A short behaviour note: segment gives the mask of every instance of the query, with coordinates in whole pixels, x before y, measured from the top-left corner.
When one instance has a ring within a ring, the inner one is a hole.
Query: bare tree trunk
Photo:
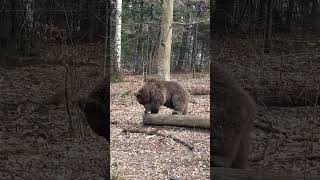
[[[187,28],[184,28],[184,31],[183,31],[181,44],[179,50],[179,56],[177,65],[175,67],[175,71],[179,71],[178,72],[183,70],[183,68],[185,60],[185,55],[187,51],[188,37],[188,32]]]
[[[89,42],[93,42],[95,30],[95,26],[96,26],[94,22],[95,22],[94,19],[97,18],[93,15],[95,12],[94,4],[92,3],[88,3],[88,7],[89,13],[88,17],[89,23],[88,21],[89,25],[88,23],[89,26],[88,29],[89,27],[88,32],[88,38]]]
[[[267,5],[266,8],[267,13],[266,14],[266,19],[265,34],[264,32],[265,36],[264,51],[264,53],[269,53],[271,48],[271,43],[272,27],[272,0],[269,0],[266,5]]]
[[[267,0],[260,0],[259,7],[259,12],[258,17],[259,15],[258,22],[262,21],[263,23],[263,21],[265,18],[265,14],[266,10],[265,12],[266,7],[265,9],[266,3],[265,1]],[[262,25],[262,23],[261,24],[259,23],[258,25]]]
[[[291,28],[292,24],[292,15],[294,8],[294,0],[288,0],[288,7],[286,15],[286,30],[290,32],[291,32],[292,26]]]
[[[162,8],[161,23],[161,30],[159,46],[158,57],[158,63],[159,61],[158,68],[158,74],[161,79],[166,80],[170,80],[170,63],[171,53],[172,33],[173,12],[173,0],[163,0]]]
[[[115,49],[116,67],[117,73],[120,73],[121,69],[121,27],[122,21],[121,23],[122,9],[122,0],[117,0],[116,5],[116,12],[115,16],[116,22],[115,41]]]
[[[106,29],[105,46],[105,54],[104,71],[104,76],[108,76],[106,75],[110,73],[110,63],[111,59],[110,52],[110,42],[111,35],[110,31],[111,9],[111,4],[110,0],[107,0],[106,3]]]
[[[213,14],[213,18],[211,19],[214,19],[213,24],[213,29],[215,32],[222,33],[226,33],[231,22],[231,18],[233,13],[234,8],[234,0],[216,0],[216,7]]]
[[[12,10],[20,8],[16,3],[15,1],[5,1],[1,3],[2,7],[0,7],[0,8],[5,9],[10,11],[8,13],[2,12],[0,14],[0,44],[0,60],[1,62],[3,58],[6,59],[6,56],[9,56],[17,53],[18,41],[18,31],[20,22],[18,20],[17,12]]]
[[[158,62],[157,64],[156,57],[157,52],[156,54],[157,49],[158,39],[153,43],[151,57],[152,55],[151,62],[151,69],[152,73],[157,73],[157,67],[156,69]]]
[[[189,69],[189,65],[191,68],[192,60],[192,45],[193,31],[189,30],[192,28],[189,28],[188,31],[188,40],[187,45],[188,43],[187,48],[187,53],[188,51],[187,56],[188,63],[185,63],[184,67],[185,65],[184,69],[188,69],[185,67],[188,67]]]
[[[25,19],[24,34],[24,38],[23,36],[24,41],[23,46],[24,46],[23,50],[23,54],[26,55],[30,55],[33,44],[33,38],[32,36],[34,20],[34,0],[24,0],[26,12],[25,10]]]
[[[204,64],[205,49],[204,45],[205,47],[204,42],[202,42],[201,47],[201,52],[200,50],[201,54],[199,55],[201,55],[200,59],[200,63],[198,69],[200,73],[202,70],[202,68]]]
[[[198,54],[197,51],[198,47],[197,46],[197,38],[198,24],[195,24],[194,27],[194,35],[193,44],[192,63],[192,68],[191,66],[193,74],[193,79],[195,74],[195,66],[197,55]]]
[[[148,42],[147,40],[148,44],[147,56],[148,68],[148,73],[149,75],[152,71],[152,46],[153,48],[152,44],[152,40],[151,36],[152,32],[152,29],[150,24],[148,24]],[[154,4],[152,3],[150,7],[149,16],[150,16],[149,19],[150,23],[153,19],[154,9]]]
[[[312,10],[311,14],[312,18],[312,29],[313,27],[314,32],[320,33],[320,6],[318,0],[313,0]]]
[[[241,0],[234,0],[233,15],[235,18],[238,18],[240,17],[240,12],[239,14],[240,10],[240,2],[239,1]],[[238,20],[240,19],[236,19]]]
[[[136,51],[136,55],[135,60],[136,60],[135,65],[135,71],[137,72],[141,72],[141,67],[143,63],[142,60],[142,55],[141,57],[143,38],[142,36],[143,32],[143,8],[144,2],[141,0],[140,0],[139,5],[139,9],[140,13],[139,17],[140,19],[138,33],[137,47]]]

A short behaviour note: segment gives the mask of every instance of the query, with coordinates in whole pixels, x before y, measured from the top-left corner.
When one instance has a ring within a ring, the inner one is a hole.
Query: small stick
[[[190,150],[192,150],[195,148],[192,145],[178,138],[171,135],[168,135],[158,132],[158,130],[148,130],[135,128],[133,129],[123,129],[123,131],[121,132],[128,133],[126,132],[135,133],[141,133],[149,135],[157,135],[162,137],[166,137],[170,138],[179,143],[180,143],[185,146]]]

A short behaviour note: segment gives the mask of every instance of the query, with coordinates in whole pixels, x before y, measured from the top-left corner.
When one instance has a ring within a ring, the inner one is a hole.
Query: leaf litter
[[[142,117],[144,113],[144,108],[136,100],[134,94],[143,84],[142,76],[125,76],[123,82],[111,83],[111,123],[111,157],[111,164],[117,164],[117,167],[123,178],[128,179],[167,179],[171,178],[182,179],[209,179],[210,169],[210,139],[209,130],[203,130],[178,127],[170,127],[166,126],[162,127],[146,127],[142,125]],[[192,99],[193,103],[189,103],[189,110],[190,114],[209,118],[210,112],[210,105],[209,94],[205,95],[192,95]],[[188,89],[197,85],[201,85],[209,89],[210,83],[208,74],[192,79],[192,75],[188,74],[175,74],[172,79],[180,83]],[[154,135],[149,135],[137,133],[122,133],[123,129],[132,127],[156,130],[164,134],[171,135],[194,145],[193,152],[181,144],[171,139]],[[172,110],[161,106],[159,113],[164,114],[171,114]]]
[[[104,139],[94,135],[88,127],[85,128],[85,136],[81,138],[68,133],[68,119],[65,109],[65,105],[62,101],[57,105],[40,105],[42,100],[53,94],[56,89],[64,86],[64,67],[62,66],[40,64],[35,66],[16,67],[6,69],[0,68],[0,92],[1,96],[0,101],[0,178],[1,180],[12,179],[56,179],[105,179],[107,167],[106,158],[106,151],[107,147]],[[89,90],[93,84],[83,88]],[[77,114],[73,113],[73,118],[78,118]]]

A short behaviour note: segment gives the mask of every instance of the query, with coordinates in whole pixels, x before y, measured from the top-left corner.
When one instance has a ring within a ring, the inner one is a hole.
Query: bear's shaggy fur
[[[80,108],[84,113],[87,121],[89,125],[94,132],[100,136],[105,137],[109,143],[110,136],[109,133],[109,129],[107,126],[107,118],[109,110],[108,111],[107,96],[107,88],[109,88],[108,81],[108,80],[105,76],[105,78],[99,81],[95,87],[88,96],[89,97],[84,97],[80,98],[79,102],[79,106]]]
[[[250,134],[256,114],[256,106],[255,102],[252,98],[240,85],[232,76],[219,65],[212,63],[210,71],[212,72],[211,82],[213,85],[211,97],[211,101],[212,125],[210,135],[213,143],[212,150],[214,154],[213,159],[213,167],[224,167],[240,169],[246,169],[249,165],[248,159],[250,147]]]
[[[166,81],[155,79],[149,79],[136,94],[136,97],[139,103],[145,107],[145,113],[146,115],[150,110],[152,114],[153,113],[158,113],[160,106],[163,105],[174,110],[172,114],[182,114],[184,115],[188,113],[188,104],[190,97],[189,92],[179,84],[173,81]]]

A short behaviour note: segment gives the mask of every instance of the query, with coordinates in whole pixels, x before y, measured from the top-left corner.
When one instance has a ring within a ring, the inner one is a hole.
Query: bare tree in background
[[[273,9],[272,4],[272,0],[269,0],[266,5],[266,10],[265,27],[265,32],[264,37],[265,35],[264,49],[264,53],[269,53],[271,48],[271,43],[272,27],[272,15]]]
[[[158,56],[159,63],[158,66],[158,74],[162,79],[166,80],[170,80],[170,63],[171,53],[172,33],[173,13],[173,0],[163,0],[162,8],[161,23],[161,30],[159,47]]]
[[[312,9],[311,13],[312,21],[312,27],[315,32],[320,33],[320,4],[318,0],[313,0],[312,3]]]
[[[116,11],[115,18],[116,22],[115,39],[115,53],[116,65],[116,69],[117,73],[120,73],[121,67],[121,27],[122,21],[121,23],[122,7],[122,0],[117,0],[116,3]]]
[[[233,14],[234,8],[234,0],[216,0],[215,3],[215,8],[212,19],[213,18],[214,19],[213,24],[214,31],[221,33],[225,33],[230,25],[231,21],[231,18]]]
[[[110,59],[111,61],[110,54],[110,38],[111,40],[110,31],[111,8],[111,4],[110,0],[107,0],[106,3],[106,28],[105,45],[105,53],[104,70],[104,76],[107,76],[107,73],[110,73]]]
[[[33,38],[32,37],[33,32],[34,16],[34,0],[24,0],[25,10],[25,15],[24,32],[24,41],[23,45],[24,45],[23,51],[24,55],[30,55],[32,47]]]

